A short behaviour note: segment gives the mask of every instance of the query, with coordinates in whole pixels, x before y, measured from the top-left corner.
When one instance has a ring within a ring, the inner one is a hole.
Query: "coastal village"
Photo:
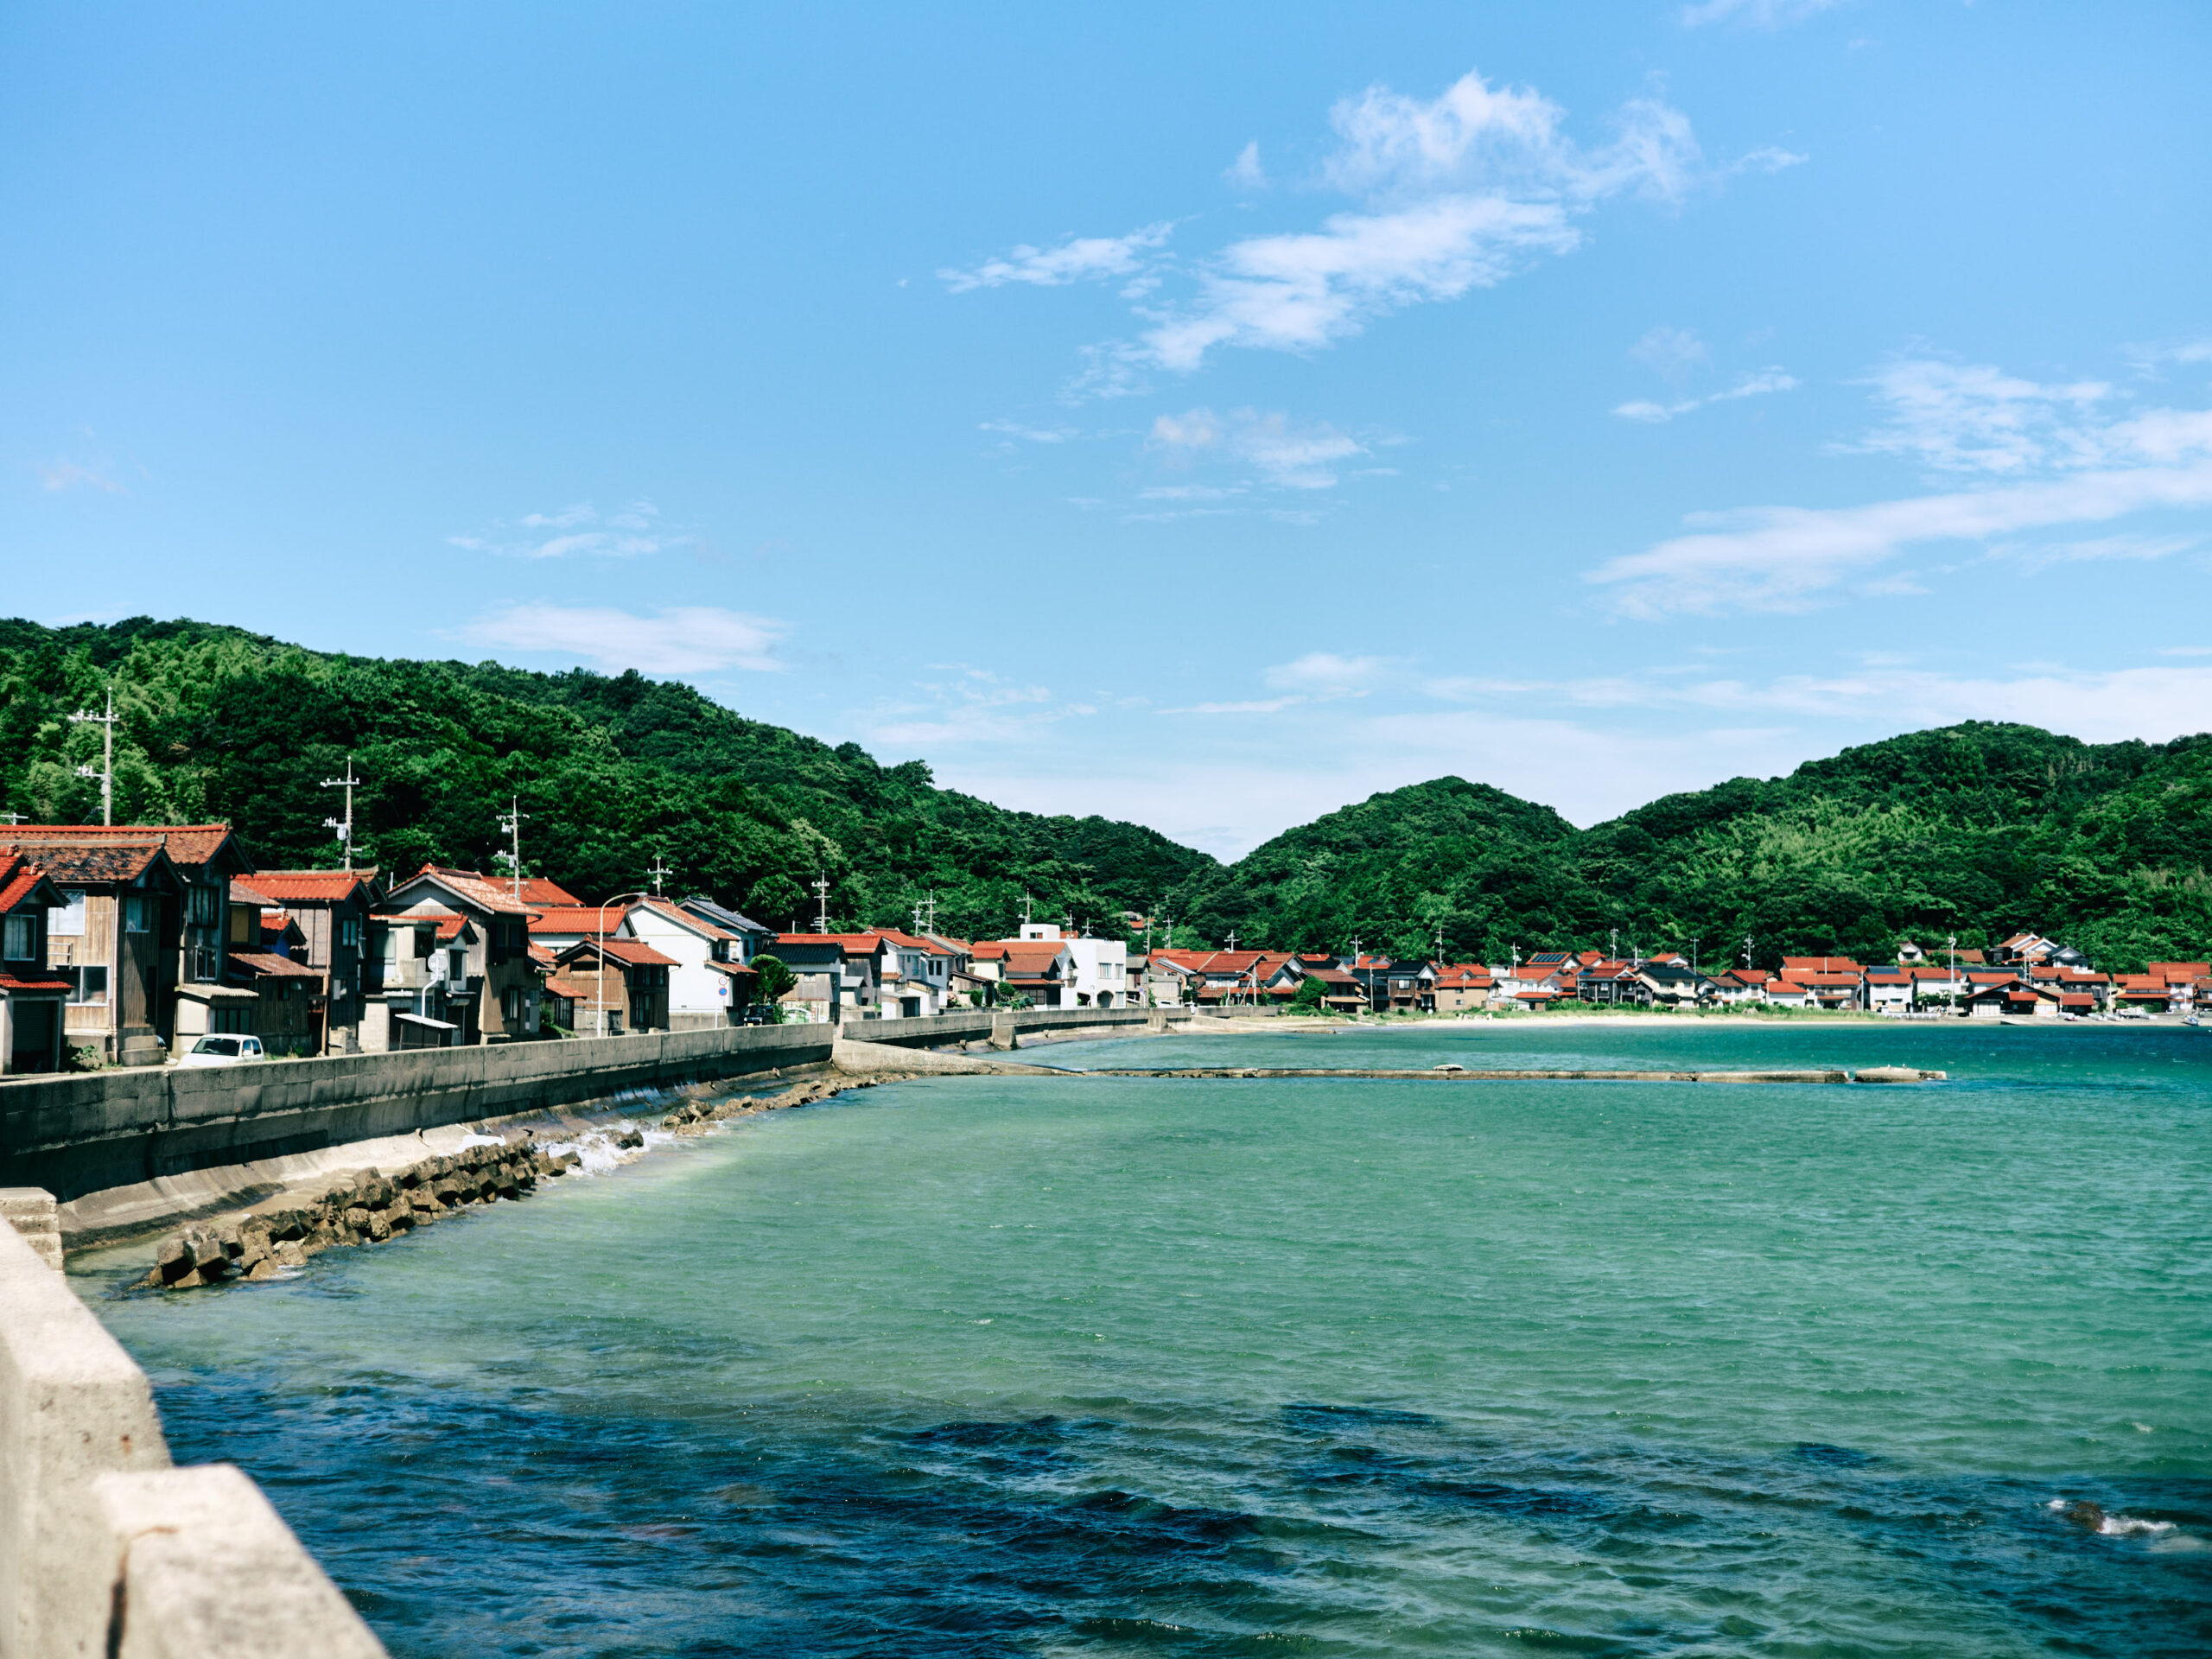
[[[1171,948],[1165,924],[1138,913],[1118,917],[1122,938],[1024,916],[1002,939],[962,939],[935,930],[925,907],[908,927],[832,931],[823,899],[813,931],[779,930],[703,896],[671,897],[653,886],[592,902],[543,877],[427,866],[406,874],[368,868],[262,870],[226,824],[16,825],[0,828],[0,1066],[15,1074],[171,1061],[327,1055],[706,1028],[732,1024],[916,1019],[989,1007],[1122,1009],[1167,1007],[1376,1018],[1611,1010],[1866,1013],[1902,1018],[2188,1019],[2212,1003],[2212,963],[2153,962],[2140,974],[2105,973],[2066,944],[2024,931],[1986,950],[1904,940],[1891,961],[1786,956],[1776,968],[1708,967],[1675,950],[1515,950],[1503,963],[1383,957],[1350,940],[1342,952]]]

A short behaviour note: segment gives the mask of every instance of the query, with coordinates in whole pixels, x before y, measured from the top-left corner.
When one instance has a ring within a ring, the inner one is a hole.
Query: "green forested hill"
[[[2145,959],[2203,958],[2212,932],[2212,737],[2093,746],[2024,726],[1972,722],[1857,747],[1773,780],[1743,779],[1663,799],[1580,833],[1545,810],[1452,777],[1382,794],[1283,834],[1229,868],[1200,869],[1173,897],[1176,915],[1211,937],[1236,926],[1240,938],[1283,947],[1343,949],[1354,935],[1388,951],[1426,953],[1440,925],[1452,955],[1503,959],[1509,950],[1606,946],[1609,929],[1644,949],[1699,947],[1705,963],[1739,961],[1746,937],[1755,962],[1770,966],[1785,954],[1842,953],[1885,960],[1900,937],[1981,947],[2024,926],[2067,938],[2108,969],[2137,969]]]
[[[118,821],[229,819],[264,865],[333,863],[337,793],[317,786],[353,760],[365,781],[358,808],[366,853],[391,869],[437,861],[489,868],[510,796],[521,798],[526,865],[594,899],[639,887],[657,854],[672,866],[671,888],[704,891],[780,926],[810,909],[804,886],[826,873],[834,925],[901,923],[931,889],[944,928],[983,938],[1007,931],[1027,891],[1044,916],[1068,914],[1109,931],[1118,910],[1168,905],[1181,940],[1272,946],[1425,953],[1440,926],[1452,956],[1503,959],[1507,951],[1624,944],[1698,950],[1707,963],[1805,952],[1886,957],[1900,936],[1981,946],[2024,926],[2067,938],[2108,969],[2206,955],[2212,935],[2212,737],[2094,746],[2023,726],[1974,722],[1857,747],[1777,778],[1668,797],[1589,830],[1496,789],[1450,777],[1376,796],[1284,833],[1230,868],[1134,823],[1016,813],[935,785],[921,762],[884,768],[863,752],[743,718],[679,683],[446,662],[386,661],[316,653],[232,627],[139,619],[105,626],[0,622],[0,808],[44,820],[98,818],[97,785],[74,771],[99,756],[99,729],[65,718],[117,687]]]
[[[682,684],[583,672],[537,675],[491,664],[378,660],[316,653],[232,627],[138,619],[106,626],[0,622],[0,808],[44,821],[98,821],[98,785],[75,772],[99,757],[99,728],[67,721],[72,710],[97,706],[111,676],[118,699],[117,821],[229,820],[264,867],[334,865],[338,849],[323,820],[340,815],[339,791],[318,787],[352,761],[365,781],[356,808],[365,855],[399,871],[435,861],[489,869],[511,796],[522,803],[525,866],[593,899],[640,887],[656,855],[672,867],[671,892],[704,891],[779,927],[813,910],[806,884],[828,875],[832,925],[906,924],[917,900],[934,890],[941,927],[988,938],[1008,931],[1027,891],[1043,916],[1071,915],[1103,928],[1214,861],[1133,823],[1020,814],[934,785],[920,762],[884,768],[855,745],[833,746],[736,715]]]

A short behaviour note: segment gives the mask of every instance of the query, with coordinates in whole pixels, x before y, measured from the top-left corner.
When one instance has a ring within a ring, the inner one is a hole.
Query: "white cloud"
[[[585,556],[628,558],[650,556],[673,547],[688,545],[695,539],[690,534],[661,524],[659,511],[651,501],[639,500],[619,511],[603,514],[587,501],[551,512],[527,513],[513,522],[497,521],[483,534],[448,536],[447,544],[498,556],[533,560]]]
[[[1840,508],[1759,507],[1692,516],[1693,532],[1603,563],[1586,580],[1613,589],[1613,607],[1623,614],[1649,619],[1675,613],[1805,610],[1840,587],[1870,594],[1923,592],[1913,575],[1879,569],[1912,546],[1948,542],[1988,543],[2070,525],[2099,524],[2142,511],[2200,509],[2212,504],[2212,410],[2158,409],[2098,423],[2088,416],[2112,391],[2101,381],[2043,386],[1994,370],[1914,359],[1888,365],[1872,379],[1890,420],[1850,451],[1910,453],[1943,470],[2044,475],[2032,480]],[[2130,534],[2097,540],[2047,543],[2038,537],[2005,552],[2045,564],[2071,559],[2167,556],[2204,539],[2169,531],[2150,540]],[[1632,418],[1669,418],[1675,410],[1655,404],[1649,415],[1628,406],[1618,411]]]
[[[1841,509],[1758,508],[1696,518],[1717,527],[1662,543],[1646,551],[1611,559],[1587,578],[1616,589],[1615,606],[1623,615],[1649,619],[1675,613],[1713,614],[1729,611],[1793,611],[1808,608],[1822,593],[1864,575],[1915,544],[1956,540],[1975,542],[2057,524],[2099,522],[2148,508],[2212,505],[2212,462],[2182,467],[2150,467],[2082,474],[2052,481],[1884,502]]]
[[[916,753],[977,745],[1002,745],[1024,741],[1071,715],[1096,712],[1085,704],[1056,704],[1050,689],[1040,684],[1009,683],[991,671],[956,664],[931,665],[943,671],[946,677],[917,683],[913,698],[883,704],[861,717],[861,734],[870,744]]]
[[[1705,397],[1664,404],[1639,400],[1618,404],[1611,411],[1617,416],[1649,423],[1662,423],[1712,404],[1793,390],[1799,384],[1795,378],[1777,368],[1770,368],[1746,377],[1732,388]]]
[[[653,675],[690,676],[734,669],[772,671],[781,666],[772,653],[787,628],[779,621],[708,607],[664,608],[648,618],[613,608],[537,603],[514,605],[474,620],[461,630],[461,638],[477,645],[560,655],[613,671],[632,668]]]
[[[1273,688],[1295,690],[1312,699],[1364,696],[1375,687],[1385,671],[1382,660],[1374,657],[1348,657],[1334,653],[1317,652],[1265,671],[1265,682]]]
[[[43,489],[50,493],[59,493],[78,488],[90,488],[102,493],[120,495],[128,493],[124,486],[115,480],[103,465],[89,465],[65,459],[48,463],[34,463]]]
[[[1267,188],[1268,181],[1261,161],[1260,148],[1256,139],[1248,143],[1234,162],[1224,173],[1224,177],[1242,190],[1255,191]]]
[[[1867,380],[1890,413],[1885,423],[1841,451],[1899,454],[1941,470],[2018,474],[2050,465],[2087,464],[2099,459],[2101,447],[2092,434],[2070,423],[2113,391],[2101,381],[2047,385],[2011,376],[1988,365],[1965,365],[1920,359],[1896,360],[1882,366]]]
[[[1074,428],[1039,429],[1006,421],[991,421],[980,423],[979,429],[1030,442],[1046,444],[1058,444],[1079,436],[1080,433]]]
[[[1708,348],[1694,332],[1660,324],[1647,332],[1629,352],[1630,356],[1669,378],[1676,378],[1690,369],[1703,365],[1708,359]]]
[[[1687,28],[1717,22],[1735,22],[1769,30],[1805,20],[1837,4],[1837,0],[1701,0],[1683,9],[1679,20]]]
[[[1172,222],[1165,221],[1145,226],[1121,237],[1073,238],[1050,250],[1018,245],[1006,255],[988,260],[971,270],[942,269],[936,274],[956,293],[1014,283],[1057,287],[1081,281],[1130,275],[1140,270],[1143,256],[1164,245],[1173,229]]]
[[[1222,461],[1249,467],[1263,483],[1281,488],[1314,490],[1332,488],[1339,481],[1338,465],[1368,452],[1364,445],[1325,423],[1298,423],[1283,413],[1238,409],[1222,417],[1203,406],[1178,415],[1162,414],[1155,418],[1147,437],[1147,448],[1175,465],[1187,466],[1204,461]],[[1147,497],[1168,494],[1166,490],[1146,490]],[[1191,488],[1182,493],[1203,494],[1203,488]]]

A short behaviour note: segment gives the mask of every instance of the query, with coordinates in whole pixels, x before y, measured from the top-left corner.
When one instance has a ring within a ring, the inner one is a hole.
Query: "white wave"
[[[2207,1547],[2204,1541],[2179,1532],[2175,1523],[2144,1519],[2102,1510],[2096,1509],[2098,1522],[2095,1530],[2101,1535],[2120,1537],[2143,1537],[2152,1541],[2152,1548],[2163,1552],[2198,1550]],[[2047,1501],[2046,1510],[2063,1514],[2072,1509],[2072,1502],[2063,1497]]]

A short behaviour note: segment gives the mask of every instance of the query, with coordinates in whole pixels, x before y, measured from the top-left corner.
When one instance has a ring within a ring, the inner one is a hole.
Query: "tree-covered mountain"
[[[335,865],[339,849],[324,820],[341,815],[340,791],[321,786],[352,764],[363,779],[355,808],[365,857],[404,872],[431,861],[490,869],[505,841],[498,822],[519,799],[525,866],[593,899],[642,887],[657,856],[669,865],[671,892],[702,891],[777,926],[814,913],[810,883],[825,874],[833,926],[910,923],[914,906],[933,892],[941,928],[987,938],[1007,932],[1029,893],[1041,916],[1069,916],[1103,931],[1214,861],[1134,823],[1018,813],[936,785],[919,761],[885,768],[852,743],[836,747],[734,714],[681,683],[575,671],[546,676],[486,664],[382,660],[319,653],[229,626],[139,618],[104,626],[0,622],[0,807],[41,821],[99,821],[99,785],[76,770],[99,762],[100,728],[67,719],[115,691],[117,821],[229,820],[264,867]]]
[[[1751,959],[1770,967],[1784,954],[1840,953],[1885,960],[1901,938],[1982,947],[2024,927],[2063,937],[2115,970],[2157,959],[2202,959],[2212,938],[2212,737],[2093,745],[2021,725],[1971,722],[1850,749],[1772,780],[1738,779],[1709,790],[1670,796],[1581,832],[1546,810],[1452,777],[1381,794],[1277,836],[1232,867],[1198,870],[1171,897],[1175,914],[1203,933],[1286,948],[1344,949],[1353,938],[1389,952],[1427,954],[1440,927],[1451,956],[1502,960],[1509,951],[1620,944],[1698,950],[1707,964]]]
[[[738,715],[680,683],[450,662],[389,661],[315,652],[226,626],[137,619],[105,626],[0,622],[0,809],[48,821],[97,819],[99,729],[67,718],[116,690],[118,821],[228,819],[266,866],[334,864],[338,793],[320,785],[353,763],[364,780],[356,810],[366,855],[400,871],[432,861],[492,868],[510,798],[521,802],[525,866],[594,899],[640,887],[658,856],[673,890],[702,891],[779,926],[812,911],[809,883],[828,876],[832,925],[902,924],[932,891],[943,928],[980,938],[1008,931],[1027,893],[1040,912],[1112,931],[1119,911],[1167,905],[1181,942],[1328,949],[1427,954],[1440,929],[1448,955],[1503,960],[1509,950],[1629,944],[1698,950],[1707,963],[1814,952],[1885,957],[1901,937],[1982,946],[2024,927],[2063,936],[2110,969],[2206,955],[2212,929],[2212,736],[2094,746],[2024,726],[1973,722],[1853,748],[1772,780],[1745,779],[1661,799],[1589,830],[1493,788],[1449,777],[1376,796],[1278,836],[1230,868],[1135,823],[1016,813],[936,785],[920,761],[885,768],[854,744],[835,746]]]

